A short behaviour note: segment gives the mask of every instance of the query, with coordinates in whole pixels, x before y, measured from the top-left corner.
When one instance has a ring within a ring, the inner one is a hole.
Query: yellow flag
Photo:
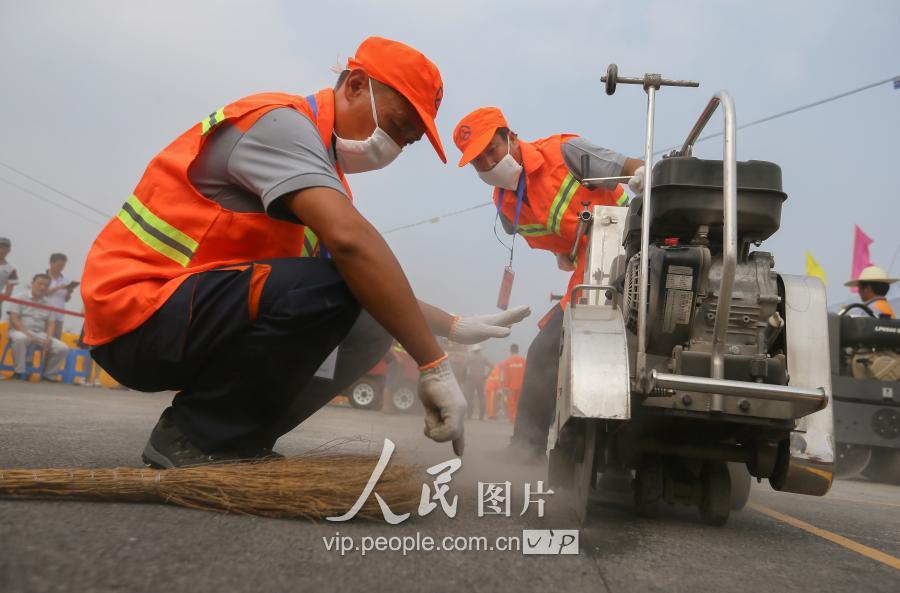
[[[810,251],[806,251],[806,272],[808,276],[816,277],[820,279],[823,284],[827,284],[825,271],[815,259]]]

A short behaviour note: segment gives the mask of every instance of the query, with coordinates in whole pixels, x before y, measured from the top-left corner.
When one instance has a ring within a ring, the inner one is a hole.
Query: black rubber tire
[[[658,518],[662,496],[663,483],[662,466],[658,463],[651,463],[637,469],[633,481],[633,499],[635,511],[638,516],[645,518]]]
[[[740,511],[745,507],[749,499],[752,481],[751,476],[744,463],[728,463],[728,469],[730,477],[730,509],[733,511]]]
[[[380,409],[382,405],[383,387],[382,382],[376,379],[364,377],[352,385],[347,391],[347,396],[351,406],[358,409],[373,410]]]
[[[731,506],[731,482],[727,464],[723,462],[705,462],[701,471],[702,497],[699,507],[701,517],[705,523],[715,526],[721,526],[728,522]]]

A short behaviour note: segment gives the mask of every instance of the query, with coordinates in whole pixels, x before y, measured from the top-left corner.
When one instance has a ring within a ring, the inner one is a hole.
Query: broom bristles
[[[80,468],[0,469],[0,497],[55,498],[125,502],[162,502],[189,508],[277,518],[319,519],[345,514],[361,495],[376,465],[377,457],[357,455],[325,453],[320,451],[298,457],[241,463],[218,463],[161,470],[130,468],[92,469]],[[374,495],[376,491],[396,514],[414,511],[419,503],[419,468],[390,462],[356,516],[365,519],[382,519],[382,514]]]

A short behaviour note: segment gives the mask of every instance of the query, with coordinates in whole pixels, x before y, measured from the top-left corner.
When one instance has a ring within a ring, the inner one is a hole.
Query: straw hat
[[[851,287],[857,287],[860,282],[868,282],[892,284],[898,281],[898,278],[889,278],[883,268],[876,266],[870,266],[865,268],[864,268],[857,279],[846,282],[844,286]]]

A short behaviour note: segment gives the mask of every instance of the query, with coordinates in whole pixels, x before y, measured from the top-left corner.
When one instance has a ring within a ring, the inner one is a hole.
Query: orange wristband
[[[440,358],[430,363],[428,363],[419,367],[420,372],[424,372],[424,371],[432,369],[438,366],[443,362],[448,359],[449,355],[445,352]]]

